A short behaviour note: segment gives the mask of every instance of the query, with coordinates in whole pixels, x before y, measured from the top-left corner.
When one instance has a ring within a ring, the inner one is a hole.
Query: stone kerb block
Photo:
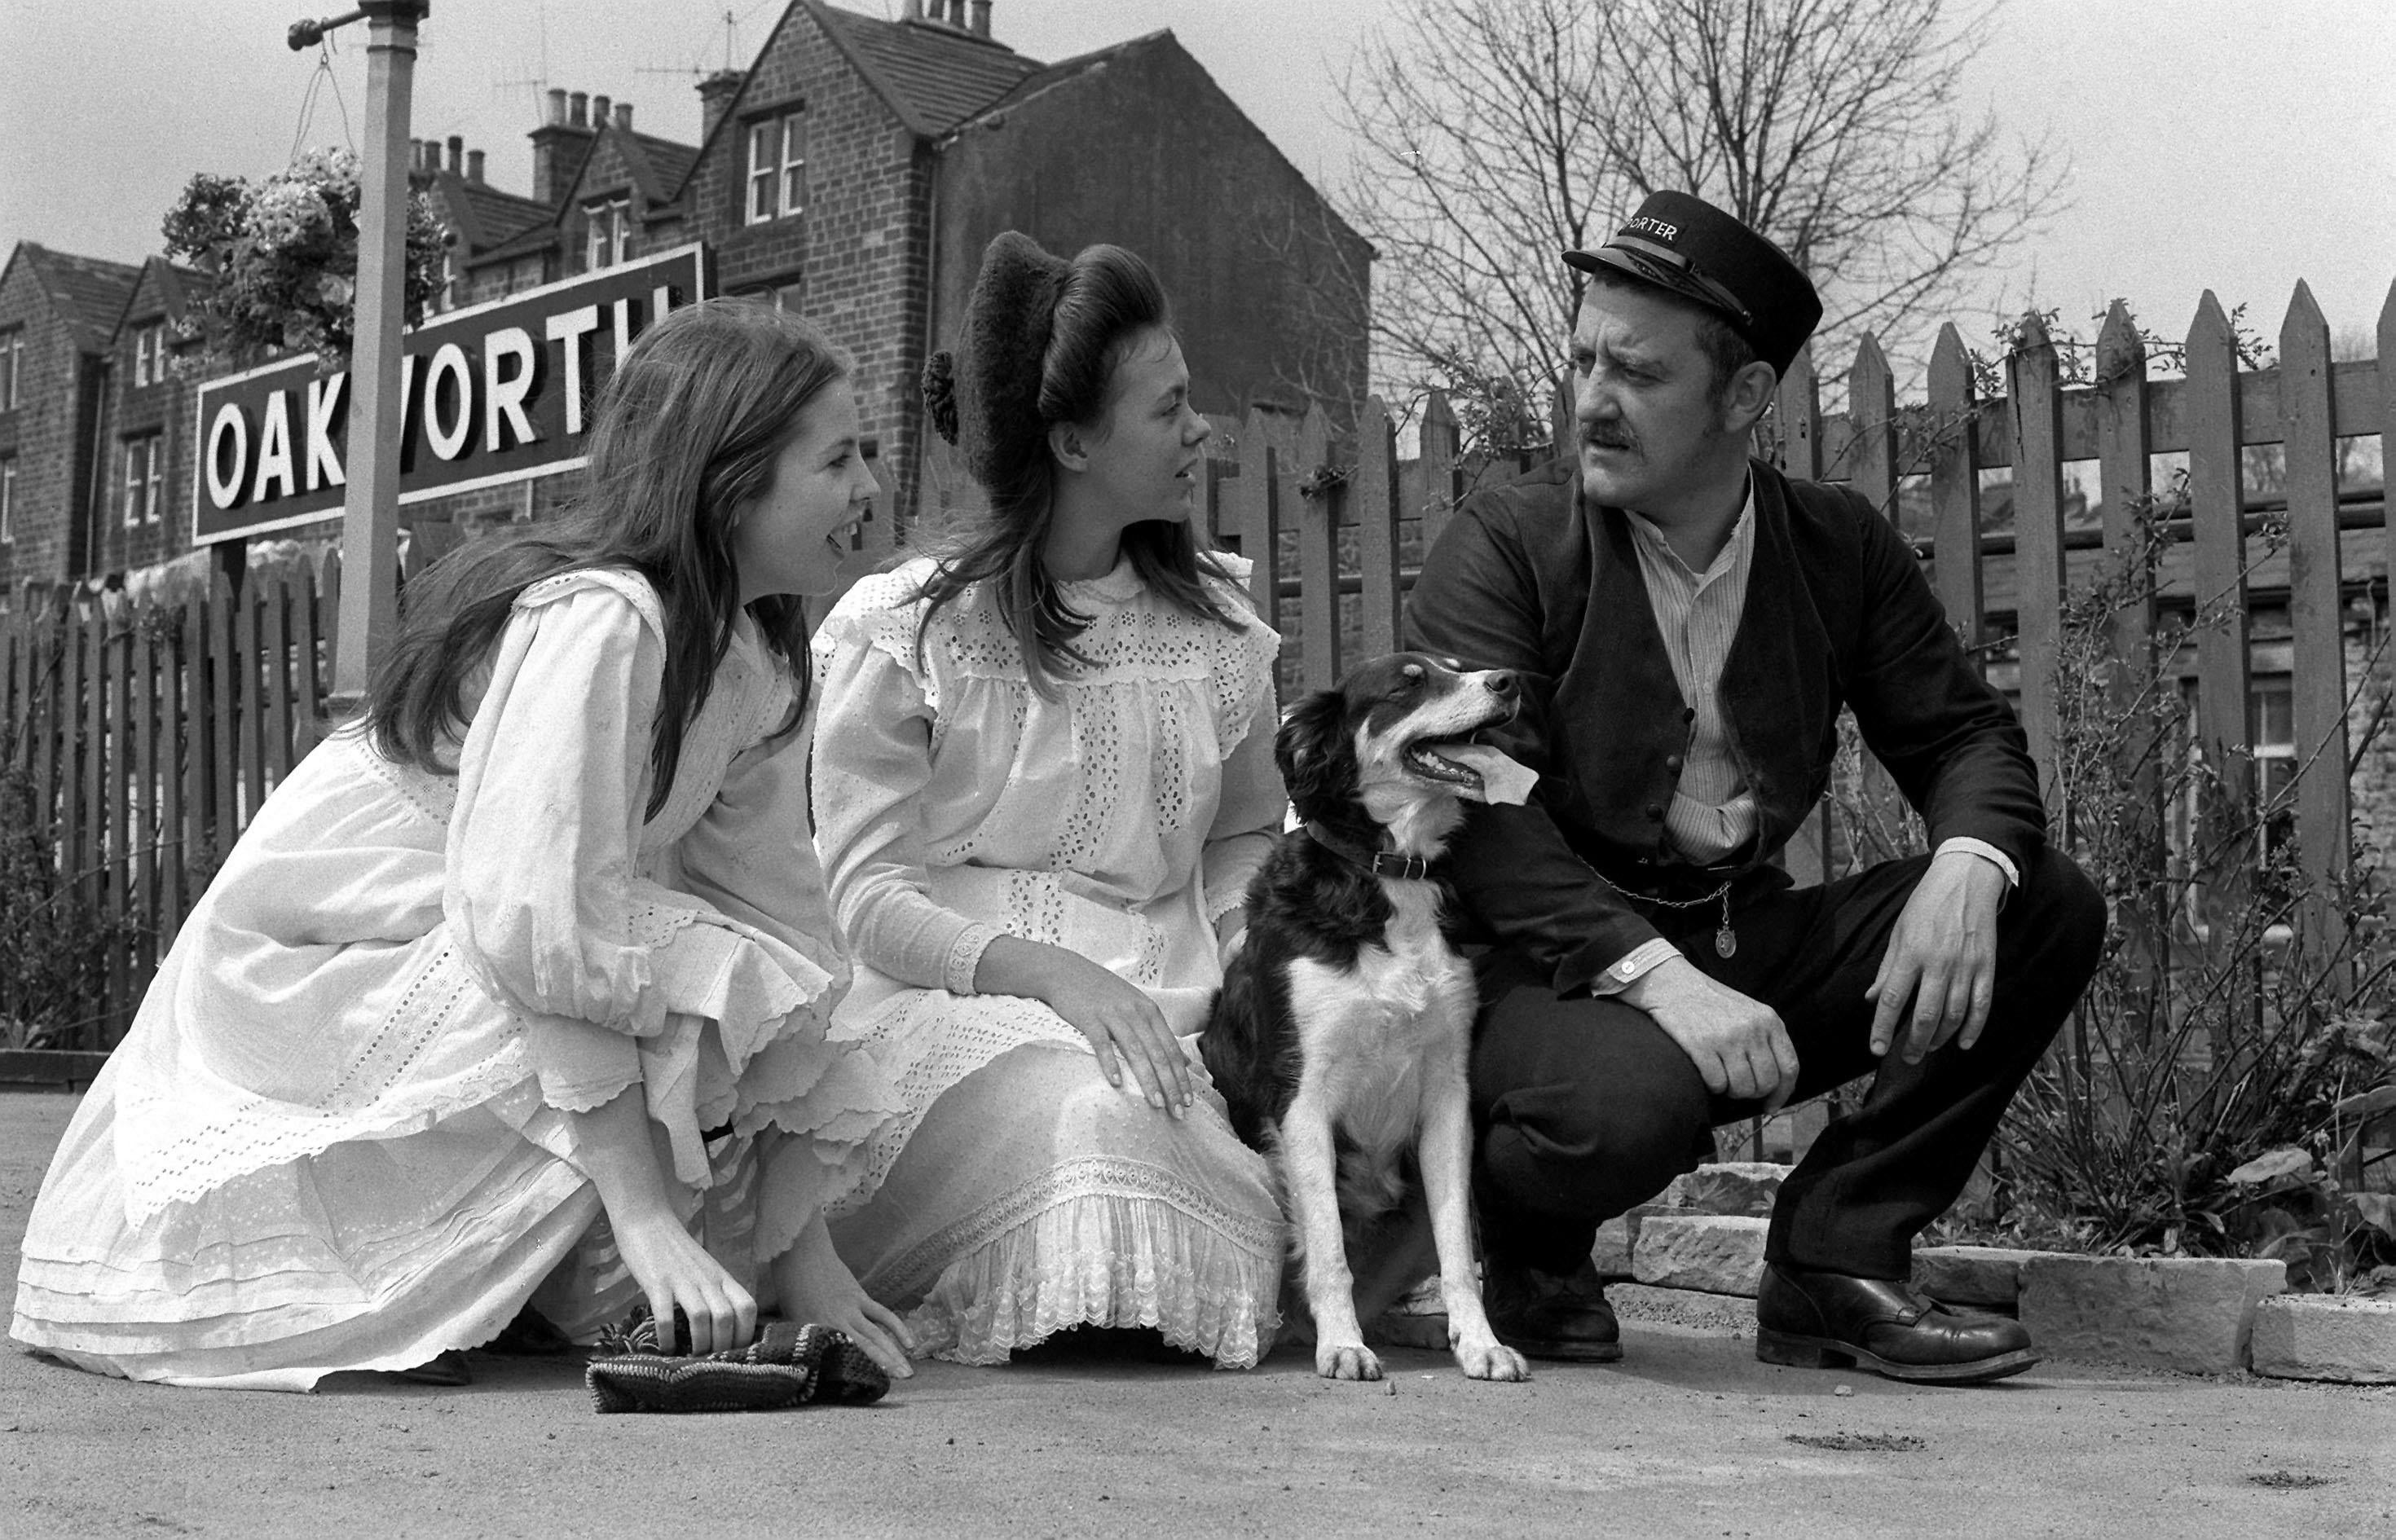
[[[2361,1383],[2396,1383],[2396,1299],[2283,1294],[2262,1301],[2256,1310],[2252,1337],[2252,1361],[2255,1374],[2277,1377]]]
[[[1636,1240],[1640,1228],[1648,1217],[1674,1211],[1660,1203],[1639,1204],[1622,1215],[1604,1222],[1598,1228],[1591,1258],[1601,1279],[1631,1279],[1635,1277],[1634,1257]]]
[[[1633,1276],[1643,1284],[1752,1297],[1758,1293],[1764,1269],[1764,1249],[1769,1221],[1762,1217],[1699,1215],[1665,1212],[1647,1216],[1638,1227],[1632,1253]]]
[[[2246,1367],[2256,1310],[2261,1301],[2284,1290],[2286,1268],[2279,1261],[2202,1258],[2137,1258],[2041,1254],[2021,1265],[2018,1317],[2041,1349],[2053,1356],[2102,1360],[2195,1373],[2230,1373]]]
[[[1923,1247],[1912,1253],[1913,1281],[1923,1292],[1944,1304],[2013,1311],[2017,1308],[2022,1267],[2033,1257],[2048,1254],[2026,1250],[1970,1245]]]
[[[1710,1162],[1678,1177],[1667,1188],[1663,1201],[1669,1206],[1718,1215],[1764,1216],[1770,1215],[1779,1188],[1791,1168],[1776,1162]]]

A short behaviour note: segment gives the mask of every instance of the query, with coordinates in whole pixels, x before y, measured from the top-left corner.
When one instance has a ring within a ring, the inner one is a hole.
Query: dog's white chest
[[[1302,1046],[1307,1077],[1340,1085],[1336,1104],[1352,1111],[1381,1101],[1404,1104],[1413,1098],[1390,1095],[1399,1082],[1412,1079],[1427,1059],[1460,1058],[1469,1036],[1475,994],[1470,971],[1447,944],[1437,924],[1434,892],[1426,883],[1391,883],[1395,913],[1381,944],[1362,948],[1351,969],[1308,962],[1293,963],[1290,975],[1292,1015]]]

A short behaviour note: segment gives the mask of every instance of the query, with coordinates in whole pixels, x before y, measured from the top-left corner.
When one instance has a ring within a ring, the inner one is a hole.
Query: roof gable
[[[118,322],[142,273],[139,266],[51,250],[31,242],[21,242],[17,250],[39,282],[60,317],[75,334],[80,351],[101,353],[109,349]]]

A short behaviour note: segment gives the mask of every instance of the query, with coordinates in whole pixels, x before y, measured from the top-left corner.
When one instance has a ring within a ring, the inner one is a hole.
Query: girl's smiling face
[[[797,415],[777,458],[768,489],[739,512],[732,542],[741,604],[777,594],[823,594],[838,587],[841,568],[851,554],[849,543],[880,487],[859,452],[859,418],[853,392],[844,379],[825,388]]]

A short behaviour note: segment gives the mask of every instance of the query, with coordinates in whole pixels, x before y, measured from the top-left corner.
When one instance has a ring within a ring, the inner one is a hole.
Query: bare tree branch
[[[1343,119],[1360,146],[1340,192],[1347,216],[1377,246],[1376,375],[1393,396],[1452,381],[1459,365],[1474,378],[1513,380],[1527,400],[1553,375],[1581,286],[1556,253],[1601,239],[1647,192],[1671,187],[1705,195],[1780,243],[1813,276],[1826,299],[1825,351],[1846,349],[1867,331],[1897,341],[1965,296],[1972,282],[2062,207],[2063,162],[2047,140],[2006,141],[1993,114],[1965,115],[1963,73],[1990,40],[1994,4],[1957,12],[1948,0],[1393,0],[1394,16],[1364,46],[1340,88]]]

